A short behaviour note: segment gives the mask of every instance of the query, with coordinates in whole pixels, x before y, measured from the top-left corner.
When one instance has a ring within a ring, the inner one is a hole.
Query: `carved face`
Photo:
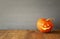
[[[49,20],[44,19],[46,18],[42,18],[38,20],[37,25],[38,30],[40,30],[42,32],[50,32],[53,26],[53,23]]]

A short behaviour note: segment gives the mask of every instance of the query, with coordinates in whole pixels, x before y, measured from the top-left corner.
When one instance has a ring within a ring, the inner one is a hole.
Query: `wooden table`
[[[42,33],[38,31],[32,30],[0,30],[0,39],[60,39],[60,30],[49,32],[51,33]]]

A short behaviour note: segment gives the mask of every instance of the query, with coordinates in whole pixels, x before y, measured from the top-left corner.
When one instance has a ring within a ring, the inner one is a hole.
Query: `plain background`
[[[38,18],[43,18],[41,17],[45,18],[49,18],[47,17],[54,18],[55,18],[55,21],[53,21],[54,25],[54,29],[60,29],[60,0],[0,0],[0,29],[32,29],[30,30],[34,29],[32,30],[38,29],[36,27],[36,23]]]

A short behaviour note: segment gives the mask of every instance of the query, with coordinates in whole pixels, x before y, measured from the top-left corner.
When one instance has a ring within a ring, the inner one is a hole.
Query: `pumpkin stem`
[[[52,20],[50,21],[55,21],[55,19],[53,18],[47,18],[46,21]]]

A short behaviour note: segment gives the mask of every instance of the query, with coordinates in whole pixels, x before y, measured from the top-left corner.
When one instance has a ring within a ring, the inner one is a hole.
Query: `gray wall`
[[[56,19],[54,22],[54,27],[55,25],[54,29],[59,29],[60,27],[60,0],[0,0],[0,29],[36,29],[36,22],[38,18],[46,17],[44,18],[52,17]]]

